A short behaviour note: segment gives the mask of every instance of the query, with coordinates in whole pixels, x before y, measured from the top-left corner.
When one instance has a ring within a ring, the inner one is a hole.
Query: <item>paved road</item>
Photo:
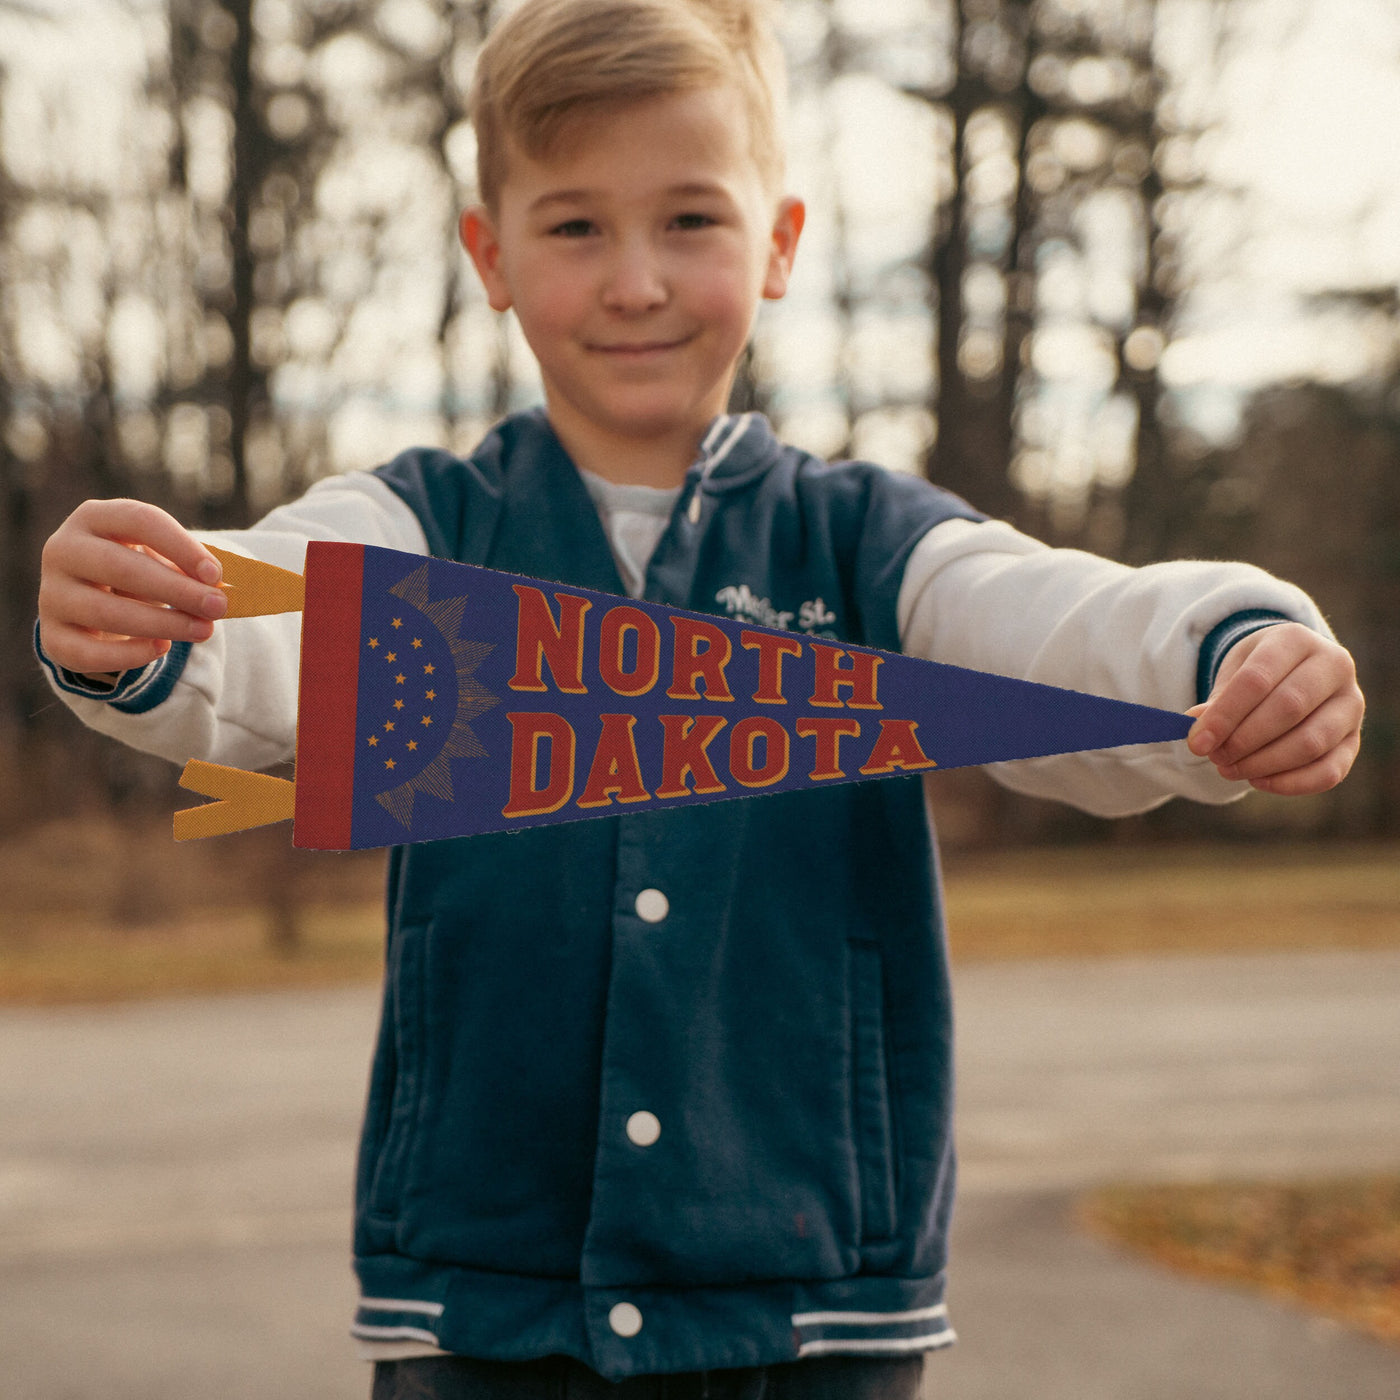
[[[966,969],[958,975],[963,1192],[954,1246],[953,1313],[964,1344],[930,1363],[930,1400],[1393,1400],[1400,1392],[1400,1354],[1242,1293],[1189,1284],[1079,1237],[1066,1222],[1072,1192],[1107,1177],[1347,1171],[1400,1164],[1400,954],[1343,955],[1026,964]],[[113,1008],[0,1012],[0,1394],[7,1400],[343,1400],[365,1396],[368,1376],[344,1336],[354,1293],[346,1256],[351,1159],[376,1008],[374,992],[360,990],[197,999]]]
[[[6,1400],[357,1400],[368,1395],[368,1369],[354,1358],[347,1332],[356,1292],[348,1261],[352,1158],[377,1007],[374,991],[354,989],[314,994],[277,994],[145,1003],[111,1008],[0,1012],[0,1396]]]
[[[1221,1175],[1329,1173],[1400,1167],[1400,954],[1328,954],[1033,962],[965,968],[958,975],[959,1134],[964,1190],[1034,1190],[1075,1187],[1111,1178],[1198,1179]]]
[[[1245,1292],[1193,1283],[1125,1257],[1071,1228],[1072,1193],[1102,1180],[1317,1175],[1400,1168],[1400,954],[1321,955],[1028,963],[963,969],[958,977],[961,1185],[949,1298],[962,1343],[931,1364],[930,1400],[1362,1400],[1393,1400],[1400,1395],[1400,1353]]]

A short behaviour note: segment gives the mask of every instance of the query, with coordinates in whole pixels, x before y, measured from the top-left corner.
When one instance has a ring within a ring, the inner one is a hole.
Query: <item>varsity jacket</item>
[[[401,848],[392,856],[385,1030],[375,1057],[359,1173],[355,1256],[365,1296],[356,1325],[361,1336],[420,1329],[449,1350],[494,1359],[573,1354],[607,1376],[752,1365],[843,1349],[927,1347],[949,1339],[942,1287],[952,1180],[949,994],[933,867],[918,779],[594,821],[524,833]],[[746,433],[698,465],[649,564],[646,599],[711,612],[733,587],[843,639],[897,649],[896,601],[907,555],[934,524],[975,512],[922,482],[869,469],[823,470],[763,433]],[[469,461],[414,453],[381,472],[423,521],[431,553],[604,591],[624,591],[591,500],[551,432],[535,416],[505,424]]]
[[[486,1359],[573,1355],[608,1377],[761,1364],[840,1352],[881,1356],[938,1347],[953,1339],[943,1296],[953,1189],[951,1007],[935,858],[919,778],[899,778],[399,848],[390,857],[385,994],[357,1170],[355,1255],[362,1293],[353,1331],[365,1341],[418,1343]],[[753,617],[864,645],[907,650],[1153,703],[1190,705],[1233,639],[1284,615],[1325,627],[1305,596],[1242,566],[1201,565],[1156,575],[1029,544],[928,483],[860,463],[831,467],[780,443],[749,414],[714,424],[646,571],[644,597],[660,604]],[[356,487],[379,526],[355,533],[403,547],[405,507],[430,554],[604,591],[623,592],[604,531],[583,483],[540,413],[506,419],[466,460],[431,449],[407,452]],[[276,675],[257,694],[271,721],[245,695],[232,632],[217,650],[175,653],[98,701],[77,677],[54,676],[83,717],[153,748],[164,705],[188,752],[247,765],[287,754]],[[1219,801],[1239,791],[1199,761],[1147,745],[1112,757],[1023,766],[1032,792],[1077,769],[1139,810],[1180,791]],[[290,566],[306,535],[353,528],[302,506],[229,541]],[[1142,625],[1137,685],[1124,680],[1119,632]],[[992,627],[985,599],[1020,592],[1024,606]],[[265,619],[262,644],[286,647],[285,619]]]

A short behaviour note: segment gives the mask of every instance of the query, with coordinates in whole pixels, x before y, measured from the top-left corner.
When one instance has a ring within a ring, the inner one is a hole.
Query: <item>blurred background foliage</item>
[[[1243,557],[1311,589],[1358,658],[1371,709],[1358,772],[1333,795],[1291,804],[1257,798],[1222,812],[1179,805],[1113,827],[956,773],[931,780],[947,839],[966,845],[1198,834],[1393,835],[1400,815],[1400,369],[1395,204],[1321,191],[1285,237],[1267,190],[1243,177],[1239,121],[1268,100],[1320,23],[1376,29],[1374,83],[1399,81],[1400,25],[1382,0],[954,0],[788,0],[781,8],[792,72],[790,185],[809,199],[809,226],[791,296],[765,311],[736,389],[736,406],[762,408],[787,438],[830,456],[861,455],[928,476],[1048,540],[1138,562],[1169,556]],[[473,138],[462,111],[477,45],[502,5],[466,0],[0,0],[0,836],[76,814],[163,815],[182,802],[169,767],[86,733],[50,696],[29,650],[41,547],[65,513],[87,496],[139,495],[206,529],[244,524],[326,473],[374,465],[412,442],[468,449],[498,415],[536,398],[536,370],[513,322],[491,313],[454,240],[455,211],[472,197]],[[1262,296],[1280,319],[1252,373],[1239,373],[1239,321],[1258,314]],[[1348,248],[1348,259],[1308,253],[1314,208]]]

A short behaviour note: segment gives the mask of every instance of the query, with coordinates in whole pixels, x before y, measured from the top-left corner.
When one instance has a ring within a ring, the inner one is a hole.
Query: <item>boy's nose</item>
[[[656,308],[667,300],[667,290],[664,274],[654,250],[645,242],[639,240],[619,245],[609,268],[603,291],[604,304],[610,309],[631,314]]]

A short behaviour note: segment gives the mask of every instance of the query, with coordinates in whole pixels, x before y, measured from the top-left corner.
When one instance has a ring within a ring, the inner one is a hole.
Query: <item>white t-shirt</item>
[[[646,570],[652,554],[665,531],[681,491],[680,487],[665,489],[642,485],[618,484],[580,468],[579,473],[600,515],[620,575],[629,596],[640,599],[643,591]]]

